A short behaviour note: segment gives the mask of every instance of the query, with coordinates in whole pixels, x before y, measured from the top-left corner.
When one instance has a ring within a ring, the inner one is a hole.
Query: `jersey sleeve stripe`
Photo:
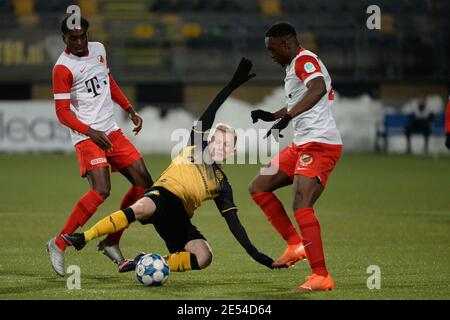
[[[306,78],[303,80],[305,85],[310,81],[318,77],[324,77],[324,75],[320,72],[316,72],[310,75]]]
[[[237,207],[232,207],[221,211],[221,213],[223,213],[233,210],[237,210]]]
[[[52,81],[53,93],[56,94],[68,93],[70,94],[73,82],[73,76],[71,72],[68,68],[67,66],[58,64],[60,65],[55,65],[55,66],[52,73]]]
[[[54,100],[62,100],[69,99],[70,101],[70,93],[57,93],[55,94],[54,95]]]
[[[198,130],[197,130],[194,128],[192,129],[194,133],[201,134],[209,133],[209,130],[204,131]]]

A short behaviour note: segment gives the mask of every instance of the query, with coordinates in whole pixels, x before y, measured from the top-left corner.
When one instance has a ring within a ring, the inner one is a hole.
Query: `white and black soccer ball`
[[[167,280],[169,276],[170,269],[168,264],[162,256],[154,253],[150,253],[142,256],[138,262],[135,269],[136,277],[140,283],[146,286],[160,286],[164,284]]]

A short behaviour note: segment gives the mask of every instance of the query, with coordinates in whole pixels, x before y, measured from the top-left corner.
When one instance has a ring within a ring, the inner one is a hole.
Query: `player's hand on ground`
[[[450,133],[447,133],[446,136],[445,146],[450,150]]]
[[[272,265],[273,268],[276,269],[280,269],[286,268],[290,267],[286,264],[278,264],[274,262]]]
[[[264,254],[259,252],[256,252],[252,254],[252,258],[259,263],[271,269],[275,268],[272,266],[274,261],[273,260],[273,259]]]
[[[253,65],[251,61],[245,58],[242,58],[230,82],[230,84],[233,88],[237,88],[238,87],[252,78],[256,76],[256,74],[252,73],[253,74],[249,74],[251,70]]]
[[[104,132],[89,128],[89,129],[86,134],[92,141],[102,149],[107,152],[113,151],[112,150],[113,145],[107,136]]]
[[[131,109],[129,113],[129,118],[131,119],[135,126],[133,130],[131,130],[135,133],[133,134],[136,135],[140,132],[141,128],[142,130],[143,120],[138,113],[135,112],[134,109]]]
[[[281,137],[282,139],[281,131],[287,127],[292,118],[289,114],[286,114],[286,115],[274,124],[269,130],[265,136],[265,138],[269,137],[272,134],[274,137],[277,142],[279,137]]]
[[[262,121],[269,122],[274,121],[275,119],[275,114],[270,112],[259,109],[251,111],[251,116],[253,123],[256,123],[260,118]]]

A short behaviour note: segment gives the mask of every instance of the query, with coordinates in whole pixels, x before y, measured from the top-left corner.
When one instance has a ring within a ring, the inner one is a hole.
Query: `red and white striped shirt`
[[[119,129],[113,117],[113,100],[121,106],[124,110],[128,110],[132,107],[131,105],[110,74],[106,59],[106,53],[103,44],[96,42],[88,42],[88,55],[81,57],[75,56],[66,49],[60,56],[55,65],[52,74],[52,84],[57,116],[61,123],[67,126],[71,129],[71,133],[72,141],[74,145],[81,141],[88,139],[89,137],[85,135],[89,128],[105,132],[107,134]]]
[[[331,78],[325,66],[315,54],[302,48],[286,68],[285,87],[285,92],[287,100],[287,108],[289,112],[303,97],[307,90],[307,82],[318,77],[323,77],[326,85],[327,94],[323,96],[315,106],[295,117],[292,122],[294,127],[294,138],[293,142],[297,145],[301,145],[310,142],[317,142],[331,144],[343,144],[331,112],[332,101],[334,100],[334,94],[331,85]]]

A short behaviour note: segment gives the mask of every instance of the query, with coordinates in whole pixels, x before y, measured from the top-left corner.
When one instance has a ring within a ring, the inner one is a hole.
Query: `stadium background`
[[[93,246],[81,254],[69,253],[67,265],[79,264],[83,271],[83,291],[66,291],[64,280],[54,278],[42,245],[62,224],[77,198],[88,186],[80,177],[67,130],[59,125],[54,114],[51,89],[51,70],[63,47],[59,21],[69,5],[77,4],[90,22],[91,41],[104,42],[111,73],[144,118],[144,130],[133,141],[146,154],[145,160],[153,176],[157,177],[167,164],[174,144],[172,133],[175,128],[188,128],[232,73],[241,56],[252,59],[257,77],[236,92],[219,112],[218,119],[245,130],[251,127],[249,112],[254,106],[274,110],[282,106],[284,70],[270,61],[264,47],[264,31],[276,21],[289,21],[296,27],[301,44],[319,55],[329,70],[338,96],[333,112],[343,137],[346,152],[318,206],[329,264],[341,290],[328,294],[319,293],[301,298],[364,299],[449,298],[448,254],[450,211],[448,199],[450,173],[448,152],[444,147],[442,125],[430,140],[431,155],[421,155],[421,137],[413,139],[413,156],[403,156],[405,141],[401,134],[390,138],[388,154],[376,153],[376,131],[382,125],[385,112],[408,112],[422,97],[437,114],[442,116],[450,88],[450,3],[444,0],[354,1],[244,0],[78,0],[0,0],[0,208],[2,240],[0,250],[4,258],[0,263],[0,299],[45,298],[246,299],[298,299],[289,290],[307,275],[307,265],[280,271],[265,271],[245,256],[211,205],[203,207],[194,219],[211,243],[217,258],[211,267],[199,273],[173,274],[168,284],[158,291],[143,291],[130,276],[119,276]],[[256,245],[274,257],[283,250],[282,243],[246,194],[246,186],[261,165],[227,165],[243,221]],[[132,226],[124,240],[124,250],[129,256],[140,250],[166,252],[162,243],[150,230]],[[95,216],[99,217],[116,208],[127,188],[126,181],[113,174],[112,194]],[[366,267],[379,264],[384,276],[381,290],[368,290]],[[381,30],[368,30],[366,8],[374,3],[381,8]],[[118,107],[117,120],[129,135],[132,127]],[[288,208],[291,200],[290,189],[279,193]],[[250,152],[255,141],[243,142],[243,152]],[[186,296],[177,291],[188,289],[193,296]],[[281,145],[289,143],[289,131]],[[258,124],[257,128],[267,128],[268,124]],[[7,261],[20,262],[12,266]]]

